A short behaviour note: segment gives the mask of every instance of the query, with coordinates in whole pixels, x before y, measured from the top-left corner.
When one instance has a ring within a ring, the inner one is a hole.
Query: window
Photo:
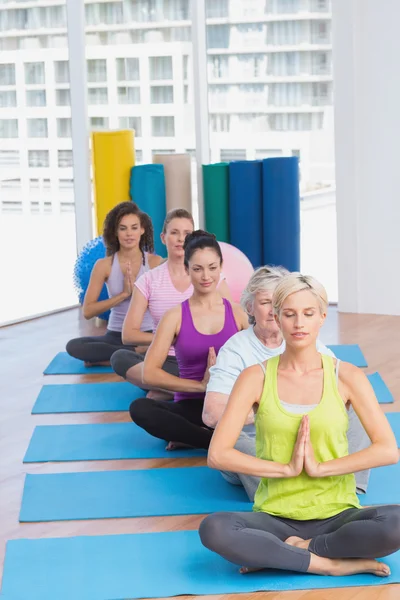
[[[228,0],[207,0],[206,5],[206,18],[222,18],[229,17],[229,4]]]
[[[56,89],[56,105],[59,106],[69,106],[70,104],[70,90],[68,89]]]
[[[257,160],[261,160],[267,158],[279,157],[282,156],[282,150],[278,149],[271,149],[267,150],[256,150],[255,159]]]
[[[166,104],[173,103],[173,86],[153,86],[150,88],[151,92],[151,104]]]
[[[28,150],[28,162],[29,166],[34,168],[49,167],[49,150]]]
[[[174,117],[170,116],[160,116],[151,118],[152,128],[152,135],[155,137],[173,137],[175,134]]]
[[[208,68],[210,78],[224,78],[229,76],[229,60],[227,56],[219,56],[218,55],[209,57]]]
[[[123,23],[123,8],[122,3],[110,2],[98,2],[85,5],[86,23],[88,26],[105,25],[114,25]]]
[[[43,118],[35,119],[27,119],[27,127],[28,137],[37,138],[47,138],[48,136],[47,119]]]
[[[221,162],[227,162],[237,160],[246,160],[246,150],[238,150],[232,149],[234,150],[226,149],[227,150],[222,149],[220,154],[220,158]]]
[[[117,81],[137,81],[140,79],[140,75],[139,58],[116,58],[117,72]]]
[[[93,129],[107,129],[109,126],[109,119],[105,117],[91,117],[90,120],[90,127]]]
[[[171,55],[166,57],[150,57],[150,80],[154,81],[157,80],[169,80],[173,79],[173,72],[172,59]]]
[[[230,25],[207,25],[207,46],[209,49],[218,48],[229,48],[230,42]]]
[[[0,150],[0,167],[8,167],[15,166],[19,167],[20,165],[20,160],[19,151],[17,150]]]
[[[58,166],[61,168],[65,168],[72,167],[73,163],[73,157],[72,150],[58,150]]]
[[[15,85],[16,82],[15,77],[15,65],[13,64],[0,64],[0,84],[1,86],[10,85]]]
[[[123,104],[140,104],[140,87],[118,87],[118,103]]]
[[[101,105],[108,104],[108,93],[107,88],[88,88],[88,105]]]
[[[143,162],[143,154],[142,150],[135,149],[135,164],[142,164]]]
[[[183,58],[183,76],[184,80],[187,80],[189,76],[189,57],[188,55],[184,55]]]
[[[67,138],[71,137],[72,133],[72,128],[71,119],[69,118],[58,118],[57,121],[57,133],[58,137],[63,138]]]
[[[27,106],[36,107],[46,106],[46,91],[44,90],[30,90],[26,91],[26,102]]]
[[[25,83],[31,85],[45,84],[45,77],[44,62],[37,62],[35,63],[25,63]]]
[[[152,155],[159,155],[157,154],[166,155],[175,154],[175,150],[173,149],[153,149],[152,151]]]
[[[228,133],[230,129],[230,116],[228,115],[211,115],[211,128],[212,132],[221,132]]]
[[[87,79],[89,83],[94,82],[96,83],[101,82],[107,82],[107,65],[105,59],[93,59],[87,61]]]
[[[55,75],[55,82],[58,83],[69,83],[69,65],[68,61],[57,61],[54,63]]]
[[[16,105],[16,92],[14,91],[0,91],[0,108],[15,107]]]
[[[119,120],[119,127],[122,129],[134,129],[135,131],[135,137],[141,137],[142,135],[142,122],[140,117],[131,117],[125,116],[127,117],[120,117]]]

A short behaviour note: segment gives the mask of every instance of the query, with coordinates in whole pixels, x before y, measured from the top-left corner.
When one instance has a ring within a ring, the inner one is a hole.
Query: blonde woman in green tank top
[[[292,272],[278,284],[273,296],[274,314],[286,343],[286,348],[282,355],[246,369],[240,374],[233,389],[226,409],[215,431],[208,454],[208,464],[213,468],[261,477],[252,513],[219,513],[209,516],[202,522],[199,532],[204,545],[234,563],[242,566],[241,573],[267,568],[334,575],[345,575],[367,572],[383,577],[390,575],[389,566],[376,560],[400,549],[400,506],[379,506],[362,509],[357,498],[354,473],[366,469],[397,463],[399,456],[395,437],[364,373],[353,365],[343,363],[317,352],[316,340],[326,317],[328,300],[323,286],[313,278]],[[372,442],[368,448],[349,455],[347,438],[348,414],[351,404]],[[250,411],[255,411],[256,433],[256,458],[235,450],[234,446]]]

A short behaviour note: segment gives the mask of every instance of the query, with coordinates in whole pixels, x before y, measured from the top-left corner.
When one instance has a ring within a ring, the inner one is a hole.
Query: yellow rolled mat
[[[104,220],[108,212],[119,203],[130,200],[129,192],[130,172],[135,163],[134,142],[134,130],[117,130],[115,131],[97,131],[91,133],[92,145],[92,154],[93,176],[97,236],[102,233]]]
[[[153,157],[153,163],[158,164],[162,164],[164,168],[166,195],[166,205],[167,211],[177,208],[184,208],[190,212],[192,211],[191,192],[191,158],[189,154],[155,154]]]

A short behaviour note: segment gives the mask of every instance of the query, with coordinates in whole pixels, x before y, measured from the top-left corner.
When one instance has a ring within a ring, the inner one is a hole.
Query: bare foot
[[[84,362],[84,366],[88,368],[96,366],[110,366],[110,361],[100,361],[98,362]]]
[[[169,392],[164,392],[160,390],[151,390],[147,393],[146,397],[150,399],[159,400],[171,400],[173,399],[173,395],[168,393]]]
[[[311,553],[311,559],[308,572],[322,575],[341,576],[358,574],[363,573],[370,573],[379,577],[386,577],[390,575],[390,568],[385,564],[373,559],[330,559],[317,556]]]
[[[308,549],[311,539],[307,540],[305,540],[299,537],[295,536],[291,536],[285,540],[285,543],[289,544],[289,545],[301,548],[308,550]]]
[[[241,567],[239,571],[240,574],[246,574],[259,571],[264,570],[264,568],[257,568],[245,567]]]
[[[169,442],[165,449],[169,451],[171,451],[179,449],[191,449],[195,447],[193,446],[179,442],[171,442],[173,441]]]

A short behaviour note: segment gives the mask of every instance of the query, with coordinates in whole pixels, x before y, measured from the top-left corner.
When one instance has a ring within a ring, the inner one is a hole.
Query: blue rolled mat
[[[290,271],[300,271],[300,206],[299,183],[299,166],[297,157],[282,157],[278,158],[269,158],[262,161],[263,185],[262,213],[263,217],[263,264],[282,265]]]
[[[112,373],[114,372],[111,366],[101,366],[85,367],[84,362],[71,356],[66,352],[59,352],[52,360],[43,373],[47,375],[54,374],[85,374],[108,373]]]
[[[336,357],[345,362],[348,362],[358,367],[368,367],[367,362],[358,344],[354,345],[344,344],[342,345],[328,345],[327,347],[332,350]]]
[[[221,474],[206,467],[186,467],[143,470],[62,473],[54,474],[26,475],[20,518],[20,522],[27,522],[155,516],[202,514],[223,510],[240,511],[252,511],[252,506],[243,488],[231,485],[222,478]]]
[[[128,598],[154,598],[187,595],[205,595],[297,590],[340,588],[364,586],[377,586],[400,583],[400,551],[382,560],[391,568],[391,575],[385,579],[369,574],[336,577],[272,570],[256,572],[244,576],[239,573],[239,568],[206,548],[202,545],[197,531],[177,531],[171,532],[100,536],[86,536],[65,538],[23,539],[7,541],[2,591],[6,599],[43,600],[74,600],[103,599],[124,600]]]
[[[380,374],[376,372],[367,376],[373,388],[378,401],[381,404],[393,403],[394,401],[392,394],[386,385]]]
[[[146,164],[144,165],[135,166],[131,169],[130,184],[130,195],[132,200],[137,203],[141,210],[149,215],[153,223],[155,252],[157,254],[164,257],[166,256],[166,249],[160,239],[166,214],[166,196],[164,170],[164,166],[160,164]]]
[[[42,387],[32,410],[32,414],[78,413],[79,412],[108,412],[127,411],[132,401],[147,394],[143,390],[127,382],[105,382],[101,383],[55,384],[45,385]]]
[[[140,517],[197,514],[206,514],[219,511],[252,511],[252,505],[242,487],[231,485],[223,479],[220,473],[205,467],[188,467],[129,471],[113,471],[26,475],[20,515],[21,522]],[[400,463],[372,470],[367,494],[361,495],[360,500],[363,506],[381,504],[400,504]]]
[[[178,458],[198,456],[206,456],[206,451],[202,449],[183,449],[171,451],[164,450],[168,442],[154,437],[132,422],[126,423],[112,423],[68,425],[44,425],[36,426],[23,462],[27,463],[38,462],[55,462],[93,460],[142,459],[159,458]]]
[[[237,161],[229,164],[229,215],[230,243],[243,252],[255,268],[263,264],[262,250],[262,161]]]

